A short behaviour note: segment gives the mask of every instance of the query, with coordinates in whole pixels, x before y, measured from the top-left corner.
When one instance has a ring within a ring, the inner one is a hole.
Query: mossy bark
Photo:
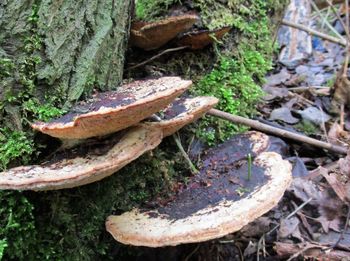
[[[67,102],[72,102],[78,99],[85,92],[91,91],[92,87],[104,90],[113,89],[121,82],[124,62],[124,54],[127,43],[129,27],[131,0],[82,0],[78,1],[62,0],[53,1],[49,0],[3,0],[0,4],[0,58],[12,64],[7,74],[2,76],[0,88],[1,100],[5,100],[4,93],[15,90],[19,91],[24,87],[21,81],[21,74],[28,74],[28,67],[25,72],[20,68],[28,57],[34,57],[39,58],[31,73],[35,75],[34,83],[36,88],[33,92],[38,92],[58,90],[65,95]],[[28,42],[32,42],[32,46],[28,46]]]

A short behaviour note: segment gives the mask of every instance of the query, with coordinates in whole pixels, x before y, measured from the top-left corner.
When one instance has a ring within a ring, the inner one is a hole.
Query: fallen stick
[[[182,46],[180,47],[167,49],[144,61],[128,68],[127,67],[126,71],[129,71],[144,65],[154,60],[167,53],[173,52],[181,50],[188,48],[188,46]]]
[[[305,143],[337,153],[342,154],[347,154],[347,148],[342,146],[335,145],[317,140],[303,135],[297,134],[281,129],[264,124],[257,121],[234,115],[215,109],[211,109],[207,114],[221,118],[237,124],[242,124],[253,128],[254,129],[274,135],[286,138]]]
[[[286,20],[282,20],[282,24],[288,26],[304,31],[312,35],[314,35],[322,38],[331,42],[332,42],[345,46],[347,45],[346,41],[342,40],[338,38],[334,37],[328,35],[317,31],[306,26],[294,23]]]
[[[302,92],[308,90],[313,90],[324,89],[328,89],[329,91],[330,87],[324,86],[301,86],[299,87],[294,87],[288,88],[289,91],[296,92]]]

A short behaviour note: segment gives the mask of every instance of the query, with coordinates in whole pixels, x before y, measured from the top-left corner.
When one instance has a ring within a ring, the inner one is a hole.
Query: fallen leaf
[[[259,217],[259,218],[245,226],[240,230],[240,233],[246,237],[255,237],[259,236],[259,237],[263,234],[268,232],[270,229],[271,219],[267,217]]]
[[[271,101],[277,99],[281,99],[287,97],[288,97],[288,89],[284,87],[278,87],[264,86],[263,89],[265,92],[266,93],[263,98],[266,101]]]
[[[334,245],[340,238],[341,236],[341,239],[338,244],[338,246],[346,248],[350,250],[350,228],[348,228],[345,233],[343,233],[342,237],[340,232],[330,231],[329,233],[325,234],[323,234],[319,237],[318,242],[324,244],[330,245]]]
[[[289,257],[296,254],[300,255],[305,258],[302,260],[323,260],[342,261],[346,261],[350,260],[348,251],[334,250],[330,249],[329,251],[324,251],[322,245],[307,243],[294,244],[290,243],[279,242],[275,242],[275,249],[279,257],[285,260]]]
[[[293,167],[292,172],[293,177],[304,177],[308,176],[309,173],[303,161],[298,157],[290,157],[292,158],[288,158],[288,159],[292,164]]]
[[[341,181],[339,176],[341,175],[340,173],[338,174],[334,172],[330,173],[327,172],[329,171],[322,171],[321,173],[328,183],[332,188],[338,197],[345,203],[347,203],[347,190],[343,183]]]
[[[297,236],[297,238],[301,239],[300,234],[299,227],[298,227],[300,223],[299,219],[295,216],[292,217],[288,219],[282,219],[278,233],[278,237],[281,238],[286,238],[291,235],[293,234]]]
[[[291,75],[287,70],[286,68],[283,68],[279,73],[271,75],[267,77],[266,78],[266,85],[269,86],[276,86],[281,84],[288,80],[291,76]]]
[[[321,225],[325,233],[329,233],[330,228],[331,229],[335,231],[340,231],[340,219],[336,218],[338,219],[328,220],[325,216],[321,216],[315,219],[315,220],[319,222]]]
[[[298,122],[300,120],[292,116],[290,109],[289,109],[285,107],[281,107],[276,109],[271,112],[269,120],[279,120],[289,124],[294,124]]]
[[[340,139],[341,132],[343,131],[340,125],[336,122],[334,122],[328,132],[328,136],[330,143],[339,145],[341,144]]]
[[[296,112],[300,114],[304,120],[307,120],[314,123],[314,124],[319,125],[323,124],[323,123],[328,121],[332,118],[329,115],[315,107],[309,107],[304,110],[297,110]]]
[[[340,172],[344,175],[348,176],[350,179],[350,150],[345,158],[343,158],[339,159],[338,164],[339,164]]]
[[[246,248],[245,249],[243,254],[245,257],[250,256],[256,253],[257,251],[257,243],[250,241],[249,242]]]
[[[314,200],[311,200],[309,204],[317,206],[318,204],[318,199],[322,197],[322,193],[318,190],[316,186],[311,180],[307,180],[302,178],[294,178],[294,179],[288,191],[292,192],[295,196],[304,202],[308,201],[311,197]]]

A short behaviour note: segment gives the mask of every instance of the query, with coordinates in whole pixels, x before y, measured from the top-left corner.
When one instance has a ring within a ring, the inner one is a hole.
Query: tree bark
[[[121,82],[124,62],[124,53],[126,49],[129,29],[130,18],[131,0],[81,0],[77,1],[65,0],[1,0],[0,5],[0,66],[7,68],[5,76],[0,73],[0,100],[5,100],[6,92],[15,90],[19,91],[25,87],[21,74],[26,75],[30,71],[37,95],[47,91],[51,92],[59,90],[65,97],[68,104],[78,99],[84,92],[88,92],[97,87],[102,90],[109,90],[115,88]],[[35,58],[34,69],[20,68],[26,65],[26,60]]]

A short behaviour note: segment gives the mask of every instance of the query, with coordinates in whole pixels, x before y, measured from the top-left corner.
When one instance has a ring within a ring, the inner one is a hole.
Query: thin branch
[[[310,0],[310,3],[314,9],[317,13],[320,18],[321,18],[323,23],[336,35],[337,35],[338,38],[343,40],[344,42],[345,40],[339,33],[327,20],[320,11],[320,10],[317,6],[313,0]]]
[[[301,86],[299,87],[294,87],[288,88],[289,91],[298,92],[303,92],[307,90],[322,89],[330,89],[330,87],[322,86]]]
[[[306,245],[305,247],[296,253],[292,255],[292,256],[287,259],[287,261],[295,260],[298,256],[302,254],[306,251],[310,249],[317,248],[323,249],[322,248],[324,247],[320,246],[310,245]]]
[[[127,71],[132,70],[136,68],[140,67],[154,60],[167,53],[173,52],[181,50],[188,48],[188,46],[182,46],[180,47],[167,49],[162,52],[161,52],[154,56],[140,63],[130,67],[125,70]]]
[[[325,149],[336,153],[343,154],[347,154],[347,148],[342,146],[335,145],[317,140],[303,135],[294,133],[281,129],[264,124],[257,121],[234,115],[215,109],[211,109],[207,114],[214,116],[224,119],[237,124],[242,124],[253,128],[254,129],[271,134],[282,137],[309,144],[313,146]]]
[[[187,161],[192,173],[196,174],[197,173],[199,172],[196,168],[195,166],[190,159],[188,155],[184,149],[179,138],[177,133],[175,134],[173,134],[172,137],[173,137],[176,144],[186,161]],[[152,115],[148,118],[158,122],[161,122],[162,120],[160,117],[155,114]]]
[[[314,35],[322,38],[331,42],[339,44],[343,46],[346,46],[347,42],[341,39],[334,37],[328,35],[317,31],[306,26],[294,23],[283,19],[282,22],[283,25],[289,26],[306,32],[312,35]]]
[[[326,0],[327,3],[333,12],[336,16],[339,21],[343,27],[347,37],[348,42],[350,38],[349,34],[349,31],[343,21],[339,14],[332,3],[328,0]]]
[[[179,138],[175,133],[174,135],[172,135],[175,141],[175,142],[180,150],[183,156],[187,162],[192,172],[195,174],[199,172],[194,165],[187,154],[183,147]]]

